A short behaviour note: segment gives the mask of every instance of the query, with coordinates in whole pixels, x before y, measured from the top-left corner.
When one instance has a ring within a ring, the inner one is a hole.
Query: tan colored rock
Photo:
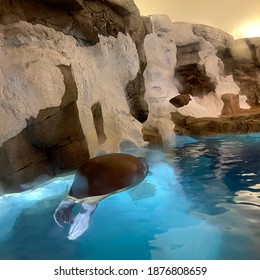
[[[50,148],[54,146],[59,144],[63,140],[68,138],[75,134],[79,133],[83,134],[81,138],[84,137],[80,123],[76,103],[73,103],[72,105],[65,108],[61,110],[58,108],[54,108],[49,112],[47,112],[51,110],[44,110],[40,112],[38,117],[34,119],[32,117],[27,123],[27,130],[31,143],[38,147],[43,148]]]
[[[174,41],[174,37],[171,20],[168,16],[162,15],[158,15],[154,16],[151,16],[151,20],[153,28],[153,33],[147,35],[145,38],[144,46],[147,58],[147,66],[144,72],[146,94],[145,92],[145,100],[147,101],[149,108],[149,113],[147,121],[144,124],[144,128],[148,131],[155,132],[159,134],[165,147],[169,146],[172,138],[174,125],[170,118],[170,113],[173,109],[173,107],[169,102],[170,99],[177,94],[177,89],[174,83],[173,77],[176,64],[176,45]]]
[[[227,74],[232,74],[236,83],[240,89],[240,94],[241,94],[247,97],[247,103],[252,107],[253,107],[259,104],[260,96],[260,72],[258,59],[259,55],[259,38],[254,38],[250,39],[239,39],[234,41],[231,47],[227,48],[225,54],[223,52],[221,56],[225,66],[225,70]]]
[[[7,191],[18,190],[40,178],[53,176],[74,168],[99,151],[117,151],[122,143],[130,143],[136,147],[144,144],[141,132],[141,125],[129,112],[132,104],[131,112],[139,106],[135,116],[143,119],[147,118],[147,105],[143,99],[145,89],[139,89],[143,82],[142,73],[147,62],[141,45],[145,35],[142,17],[133,2],[126,0],[121,10],[118,1],[101,1],[97,5],[90,0],[88,7],[93,7],[95,15],[91,20],[89,30],[82,17],[76,21],[76,17],[83,13],[84,5],[71,5],[74,1],[67,2],[67,5],[62,6],[62,1],[58,1],[55,10],[49,5],[51,1],[27,1],[27,5],[20,5],[18,1],[5,0],[1,4],[1,12],[0,39],[0,96],[1,100],[0,117],[6,121],[0,124],[0,147],[1,162],[0,183]],[[93,121],[94,115],[90,108],[98,102],[102,102],[101,111],[103,115],[102,129],[107,137],[100,144],[98,135],[102,124]],[[26,147],[13,154],[9,141],[12,137],[14,145],[18,145],[20,133],[27,136],[23,143]],[[129,82],[134,81],[138,76],[137,82],[133,87],[135,92],[127,101],[125,90]],[[99,15],[102,10],[107,10],[107,16]],[[131,17],[139,20],[134,26]],[[90,14],[85,10],[84,19]],[[104,19],[107,23],[105,29],[103,27]],[[83,24],[79,27],[80,20]],[[88,35],[90,28],[92,33]],[[35,148],[39,155],[35,154]]]
[[[182,116],[178,113],[172,114],[172,119],[175,123],[175,130],[176,134],[181,135],[201,135],[199,136],[208,135],[214,135],[232,133],[245,133],[260,132],[260,117],[259,108],[250,112],[245,111],[238,114],[231,116],[224,116],[220,118],[202,118],[186,117]]]
[[[45,181],[48,177],[49,178],[54,175],[54,174],[46,154],[43,149],[38,149],[30,143],[28,135],[26,131],[24,130],[15,137],[5,142],[3,146],[0,149],[0,179],[2,187],[6,193],[22,190],[22,185],[30,182],[30,187],[32,187],[39,183],[44,177]]]
[[[221,98],[224,103],[224,104],[221,115],[229,115],[238,113],[240,111],[239,102],[239,96],[234,94],[229,93],[221,95]]]
[[[228,48],[233,44],[234,40],[233,36],[224,31],[214,27],[200,24],[193,24],[192,26],[194,34],[205,39],[207,41],[211,43],[215,48],[218,51],[222,49]]]
[[[186,105],[190,102],[191,99],[189,94],[181,94],[175,97],[170,99],[169,102],[173,105],[178,108],[182,107]]]

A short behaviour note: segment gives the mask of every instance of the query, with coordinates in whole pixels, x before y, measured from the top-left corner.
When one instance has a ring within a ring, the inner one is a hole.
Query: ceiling
[[[186,22],[204,24],[219,28],[234,36],[234,38],[256,37],[260,37],[260,0],[183,0],[185,1],[177,0],[134,0],[142,15],[161,14],[168,14],[173,21],[182,21]]]

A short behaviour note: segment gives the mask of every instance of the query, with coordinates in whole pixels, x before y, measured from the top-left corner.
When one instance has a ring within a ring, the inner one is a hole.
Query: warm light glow
[[[260,37],[260,19],[257,20],[248,22],[241,24],[241,25],[237,31],[236,34],[237,34],[236,37],[241,38],[247,38],[256,37]]]
[[[232,35],[236,39],[254,37],[260,37],[260,4],[259,0],[220,0],[216,1],[212,0],[187,0],[183,1],[175,0],[151,0],[147,1],[141,0],[134,0],[142,15],[159,14],[166,14],[174,21],[181,21],[209,25],[223,30]]]

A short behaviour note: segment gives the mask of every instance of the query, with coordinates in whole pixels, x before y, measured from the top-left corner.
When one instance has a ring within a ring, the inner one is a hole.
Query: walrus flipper
[[[68,239],[72,240],[76,239],[80,236],[87,230],[89,226],[89,222],[92,214],[95,210],[97,206],[97,204],[90,204],[86,202],[81,203],[81,207],[80,211],[76,216],[72,224],[69,232]]]
[[[59,205],[57,209],[55,210],[54,217],[55,221],[59,226],[63,227],[64,225],[69,223],[72,224],[74,219],[72,213],[72,209],[75,204],[76,203],[72,200],[68,199],[64,199]]]

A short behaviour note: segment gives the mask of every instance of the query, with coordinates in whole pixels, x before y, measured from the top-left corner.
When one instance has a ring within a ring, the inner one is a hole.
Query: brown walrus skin
[[[69,195],[78,199],[84,198],[86,197],[103,195],[115,192],[122,189],[131,187],[141,182],[146,177],[148,170],[148,166],[144,158],[139,158],[128,154],[118,153],[113,153],[92,158],[85,162],[78,170],[70,190]]]
[[[111,194],[127,189],[141,182],[146,176],[148,172],[148,166],[145,159],[136,157],[128,154],[114,153],[96,157],[88,160],[78,169],[69,193],[61,202],[55,211],[54,216],[55,222],[62,227],[66,224],[71,224],[69,232],[68,239],[73,240],[77,239],[80,236],[88,229],[91,217],[97,206],[100,201]],[[74,218],[72,211],[73,207],[79,202],[80,206],[79,212]]]

